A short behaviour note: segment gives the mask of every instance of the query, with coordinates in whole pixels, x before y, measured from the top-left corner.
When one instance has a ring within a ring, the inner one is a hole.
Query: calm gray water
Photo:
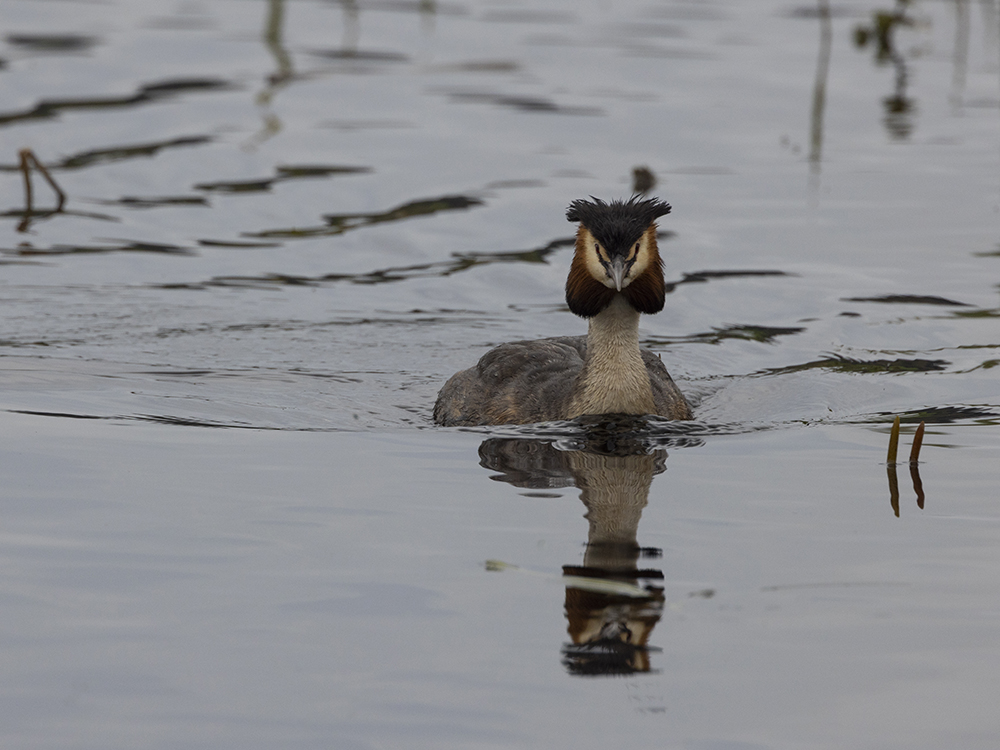
[[[810,2],[395,2],[104,2],[5,0],[0,7],[0,570],[0,744],[35,748],[680,748],[684,750],[997,747],[1000,677],[1000,4],[997,0]],[[670,293],[664,313],[643,319],[642,335],[697,405],[694,424],[601,422],[490,430],[440,429],[429,418],[441,383],[500,341],[584,332],[561,301],[573,230],[563,212],[573,198],[629,196],[637,167],[649,171],[674,212],[660,223]],[[29,147],[69,197],[63,209],[37,172],[29,214],[17,160]],[[889,423],[902,416],[901,465],[885,466]],[[919,466],[904,462],[918,421],[928,425]]]

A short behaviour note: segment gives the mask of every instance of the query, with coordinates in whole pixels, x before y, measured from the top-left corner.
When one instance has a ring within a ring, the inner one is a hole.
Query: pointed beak
[[[611,260],[608,271],[615,284],[616,289],[619,293],[622,289],[624,279],[627,272],[625,259],[619,256]]]

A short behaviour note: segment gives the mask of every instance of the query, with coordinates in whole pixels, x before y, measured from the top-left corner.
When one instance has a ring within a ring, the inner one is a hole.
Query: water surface
[[[8,1],[0,10],[0,436],[4,469],[0,654],[5,741],[39,747],[669,747],[718,750],[781,747],[996,747],[998,496],[997,492],[1000,241],[1000,6],[994,1],[826,3],[311,2],[93,3]],[[697,406],[695,424],[592,422],[490,430],[436,429],[429,420],[435,394],[445,379],[499,342],[585,331],[561,301],[573,231],[563,212],[573,198],[623,196],[644,188],[674,205],[659,227],[670,292],[664,313],[643,319],[641,332]],[[888,425],[902,415],[904,459],[918,421],[928,424],[919,466],[885,467]],[[17,154],[29,147],[68,196],[63,208],[37,173],[28,212]]]

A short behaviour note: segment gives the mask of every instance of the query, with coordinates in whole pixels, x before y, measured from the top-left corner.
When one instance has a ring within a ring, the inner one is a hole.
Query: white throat
[[[649,377],[640,353],[638,327],[640,314],[630,306],[622,295],[616,295],[606,309],[590,319],[586,361],[575,386],[569,407],[569,418],[585,414],[625,413],[630,414],[653,414],[655,409]]]

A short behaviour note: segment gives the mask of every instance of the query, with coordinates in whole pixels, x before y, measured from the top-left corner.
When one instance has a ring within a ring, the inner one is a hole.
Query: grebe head
[[[636,311],[655,314],[663,308],[665,289],[662,267],[656,240],[657,218],[670,212],[670,206],[657,198],[643,199],[635,196],[627,201],[615,200],[610,203],[592,197],[591,201],[577,200],[572,202],[567,211],[567,220],[581,223],[577,233],[575,252],[566,286],[566,299],[571,311],[583,317],[592,317],[603,311],[616,295],[621,294]]]

